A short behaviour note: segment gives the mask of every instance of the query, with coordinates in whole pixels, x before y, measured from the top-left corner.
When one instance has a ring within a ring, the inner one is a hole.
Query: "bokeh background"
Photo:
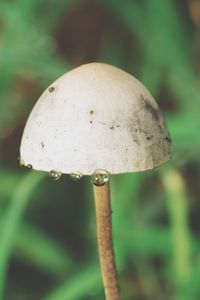
[[[24,126],[31,109],[43,90],[61,74],[83,63],[98,61],[113,64],[133,74],[145,84],[158,101],[168,123],[173,143],[173,158],[171,162],[158,169],[142,173],[115,176],[111,179],[114,235],[115,247],[123,300],[200,300],[200,186],[200,41],[200,1],[196,0],[73,0],[1,0],[0,5],[0,300],[100,300],[104,299],[97,252],[95,214],[90,179],[85,177],[79,182],[74,182],[66,175],[56,182],[51,180],[47,174],[19,168],[17,163],[20,141]]]

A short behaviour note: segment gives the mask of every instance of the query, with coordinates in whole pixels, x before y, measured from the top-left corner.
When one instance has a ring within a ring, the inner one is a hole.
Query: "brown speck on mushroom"
[[[151,140],[153,137],[153,135],[149,136],[148,135],[146,139],[148,140]]]
[[[169,143],[171,143],[171,138],[170,137],[166,137],[165,140]]]
[[[139,145],[140,144],[137,137],[133,137],[133,141]]]
[[[51,92],[52,92],[56,89],[52,86],[50,87],[49,87],[48,91]]]
[[[143,103],[145,110],[151,113],[153,119],[157,121],[160,119],[160,114],[159,110],[152,105],[150,100],[145,98],[143,95],[139,96],[141,97],[141,100]]]
[[[159,111],[151,105],[150,101],[149,101],[145,99],[144,101],[145,105],[145,109],[151,113],[153,120],[154,118],[157,122],[159,120],[160,116]]]

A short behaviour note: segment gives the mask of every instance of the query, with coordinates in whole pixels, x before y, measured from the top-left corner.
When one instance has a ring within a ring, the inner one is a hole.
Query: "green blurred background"
[[[0,0],[0,300],[104,300],[97,251],[95,215],[91,184],[88,177],[75,183],[66,175],[55,183],[44,173],[19,168],[17,163],[20,141],[24,126],[31,109],[43,90],[61,74],[83,63],[98,61],[109,63],[128,71],[142,81],[156,98],[167,120],[173,143],[173,160],[157,170],[140,173],[115,176],[111,179],[112,191],[114,238],[123,300],[200,300],[200,203],[199,199],[200,161],[199,155],[200,145],[200,77],[200,0],[85,0],[80,1],[60,0]]]

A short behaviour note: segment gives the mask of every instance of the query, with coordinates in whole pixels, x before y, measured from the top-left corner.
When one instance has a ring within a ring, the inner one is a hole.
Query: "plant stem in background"
[[[97,228],[97,232],[99,251],[100,261],[106,298],[108,300],[121,300],[120,295],[118,279],[115,262],[114,249],[113,250],[112,231],[111,213],[110,194],[110,188],[109,183],[104,184],[106,185],[101,186],[97,186],[93,185],[95,202],[96,210]]]
[[[99,268],[96,264],[92,266],[85,266],[80,269],[79,268],[78,274],[73,275],[65,281],[62,285],[58,286],[42,299],[43,300],[73,300],[88,299],[89,294],[90,295],[97,295],[99,291],[101,284],[101,277],[99,272]]]
[[[190,236],[188,220],[188,201],[185,184],[181,174],[174,169],[170,169],[162,174],[162,180],[167,193],[167,206],[171,224],[173,244],[174,253],[173,254],[175,278],[176,278],[176,299],[187,299],[184,295],[180,294],[183,288],[190,278],[191,274],[191,253],[192,253]]]

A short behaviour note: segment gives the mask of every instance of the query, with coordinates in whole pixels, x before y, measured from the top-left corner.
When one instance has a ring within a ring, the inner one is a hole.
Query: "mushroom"
[[[111,209],[110,202],[109,175],[114,174],[142,171],[157,167],[171,158],[170,149],[171,142],[168,130],[157,104],[152,96],[138,80],[124,71],[110,65],[101,63],[90,63],[78,67],[62,76],[46,89],[34,107],[29,117],[23,133],[20,150],[21,164],[36,170],[41,170],[49,172],[52,178],[56,180],[63,174],[70,174],[73,179],[79,179],[84,175],[90,175],[93,185],[97,219],[97,232],[101,267],[106,296],[106,300],[120,300],[120,295],[112,242]]]

